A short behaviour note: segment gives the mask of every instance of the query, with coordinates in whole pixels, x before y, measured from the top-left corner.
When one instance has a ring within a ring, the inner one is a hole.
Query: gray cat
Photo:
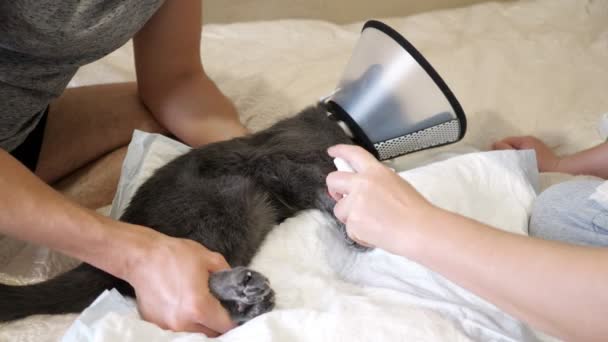
[[[352,144],[353,142],[327,113],[326,108],[321,103],[258,133],[194,149],[158,169],[137,191],[122,217],[123,221],[146,226],[171,236],[191,239],[223,255],[233,269],[212,274],[209,283],[211,293],[219,299],[234,321],[240,324],[272,309],[274,305],[274,294],[267,279],[259,273],[246,268],[268,234],[278,223],[302,210],[317,209],[330,214],[346,243],[355,248],[365,250],[347,237],[343,225],[333,217],[334,200],[328,195],[325,180],[328,173],[335,170],[332,160],[325,151],[334,144]],[[9,321],[35,314],[59,314],[81,311],[106,289],[116,288],[124,295],[135,296],[133,288],[126,282],[85,263],[74,269],[44,282],[23,286],[0,285],[0,321]]]

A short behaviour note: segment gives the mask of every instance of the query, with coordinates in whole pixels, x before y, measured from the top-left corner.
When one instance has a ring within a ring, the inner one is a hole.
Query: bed
[[[425,164],[441,155],[487,150],[492,142],[508,135],[532,134],[542,139],[562,155],[598,144],[603,139],[596,131],[599,116],[608,110],[608,48],[608,1],[538,0],[496,3],[488,2],[462,8],[436,11],[407,17],[383,18],[385,22],[400,32],[418,48],[439,72],[459,99],[468,117],[468,133],[460,143],[399,158],[392,163],[399,171]],[[296,248],[276,250],[266,245],[254,264],[273,274],[280,303],[278,312],[258,319],[224,336],[222,340],[330,341],[343,340],[519,340],[514,335],[526,340],[552,340],[549,336],[532,330],[508,336],[497,335],[493,338],[467,330],[432,307],[426,307],[394,288],[359,284],[355,280],[336,276],[324,258],[323,248],[314,234],[298,227],[323,225],[317,213],[307,213],[290,220],[271,240],[299,239],[302,243]],[[252,130],[258,130],[313,103],[333,90],[358,38],[362,23],[338,25],[323,21],[303,20],[281,20],[264,22],[205,25],[202,52],[207,71],[237,106],[243,122]],[[19,284],[43,280],[74,265],[74,261],[45,249],[0,237],[0,282]],[[61,338],[77,319],[77,314],[54,316],[36,316],[0,326],[0,341],[54,341]],[[128,44],[102,60],[79,71],[69,86],[133,80],[132,51]],[[153,336],[152,340],[205,341],[204,336],[163,332],[129,315],[115,315],[103,322],[103,339],[126,338],[128,334],[113,335],[130,330],[132,341]],[[524,175],[537,192],[549,185],[567,178],[562,175],[541,174],[539,184],[527,169]],[[524,153],[502,157],[503,166],[511,162],[524,169],[530,165],[530,156]],[[289,289],[281,284],[284,278],[295,275],[306,282],[302,289]],[[273,271],[268,268],[286,257],[293,263]],[[500,329],[523,329],[508,323]],[[307,259],[297,254],[308,250]],[[481,160],[482,167],[493,163]]]

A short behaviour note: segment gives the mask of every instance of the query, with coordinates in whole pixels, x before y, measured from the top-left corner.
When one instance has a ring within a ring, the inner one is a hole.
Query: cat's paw
[[[239,324],[243,323],[261,314],[271,311],[274,306],[274,292],[270,287],[268,279],[258,272],[249,269],[244,267],[236,267],[229,270],[212,273],[209,282],[209,286],[212,293],[222,304],[228,311],[232,319]]]

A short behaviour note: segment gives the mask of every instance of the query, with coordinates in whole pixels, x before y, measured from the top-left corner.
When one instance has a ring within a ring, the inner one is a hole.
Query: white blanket
[[[605,24],[608,8],[607,1],[560,0],[541,0],[507,3],[488,3],[465,8],[428,13],[407,18],[393,18],[385,21],[402,33],[425,54],[458,97],[468,116],[469,130],[463,143],[398,159],[398,165],[407,166],[432,154],[468,145],[478,149],[486,149],[491,141],[510,134],[534,134],[546,140],[561,153],[568,153],[599,143],[601,138],[594,132],[598,114],[608,111],[608,28]],[[278,118],[289,115],[331,91],[337,82],[357,39],[361,24],[339,26],[325,22],[288,20],[271,22],[205,26],[202,51],[206,69],[235,102],[245,123],[254,130],[267,126]],[[45,250],[0,237],[0,282],[22,283],[42,280],[71,266],[74,262]],[[23,341],[56,340],[77,316],[65,315],[49,317],[34,317],[6,325],[0,325],[0,340]],[[134,79],[131,46],[126,45],[101,61],[81,69],[70,86]],[[419,323],[412,328],[430,331],[452,331]],[[378,312],[370,309],[368,317],[380,317]],[[416,315],[425,316],[425,311],[412,310]],[[357,321],[361,327],[370,326]]]
[[[537,339],[534,332],[493,306],[416,263],[380,250],[364,253],[355,252],[343,244],[342,239],[328,223],[327,219],[317,211],[300,214],[275,228],[252,263],[252,267],[266,274],[276,292],[276,309],[221,337],[222,341],[238,341],[241,336],[261,341],[288,340],[308,341],[431,340],[465,340],[469,338],[480,341],[533,341]],[[400,173],[434,204],[517,234],[527,234],[527,218],[539,184],[534,154],[530,151],[500,151],[468,154]],[[116,292],[105,294],[79,317],[66,334],[63,342],[76,342],[84,339],[100,341],[110,340],[141,341],[153,336],[156,341],[172,341],[176,339],[198,341],[207,340],[203,336],[163,332],[157,327],[140,320],[132,301],[126,301]],[[160,135],[136,132],[127,153],[117,194],[111,212],[118,218],[137,189],[157,168],[188,150],[186,146]]]

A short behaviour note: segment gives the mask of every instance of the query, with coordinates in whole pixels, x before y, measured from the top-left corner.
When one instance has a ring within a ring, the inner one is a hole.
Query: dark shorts
[[[9,153],[33,172],[35,172],[40,154],[49,108],[47,106],[41,118],[36,126],[22,143]]]

